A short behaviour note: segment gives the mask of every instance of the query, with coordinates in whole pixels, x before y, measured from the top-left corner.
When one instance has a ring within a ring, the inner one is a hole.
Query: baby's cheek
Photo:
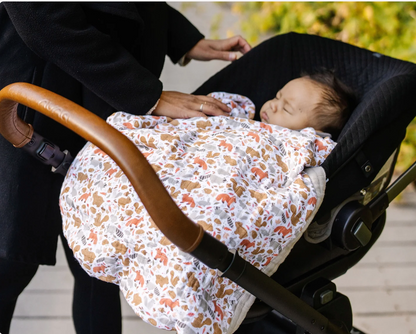
[[[270,102],[270,100],[268,101],[264,104],[263,105],[260,110],[260,112],[264,111],[269,106]]]

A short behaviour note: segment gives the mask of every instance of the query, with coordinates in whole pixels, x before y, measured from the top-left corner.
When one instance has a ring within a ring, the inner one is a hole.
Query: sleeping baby
[[[349,117],[357,102],[354,94],[351,89],[344,84],[330,71],[324,70],[311,74],[306,74],[299,78],[292,80],[285,85],[282,89],[278,91],[274,99],[267,101],[262,107],[260,111],[260,117],[262,122],[279,126],[295,130],[299,130],[309,127],[314,128],[317,132],[330,134],[334,137],[337,137]],[[231,116],[245,117],[254,118],[254,113],[251,108],[245,113],[236,108],[235,104],[231,104]],[[214,93],[209,94],[221,100],[225,103],[231,102],[233,95],[229,95],[228,100],[223,98],[228,94],[222,93]],[[233,97],[244,105],[252,106],[251,101],[246,102],[243,97]]]
[[[192,220],[267,275],[273,274],[308,227],[323,198],[326,181],[325,171],[319,167],[336,145],[330,137],[317,134],[317,130],[337,136],[351,109],[348,92],[331,74],[306,75],[291,81],[279,91],[274,99],[265,103],[260,112],[261,122],[254,121],[254,105],[245,97],[224,93],[212,93],[232,108],[234,117],[224,116],[183,119],[149,116],[138,116],[120,112],[114,114],[106,121],[128,137],[142,152],[179,208]],[[64,234],[80,265],[90,276],[119,285],[121,291],[136,314],[152,325],[182,334],[195,333],[231,333],[238,327],[255,298],[236,284],[221,276],[221,272],[210,268],[180,250],[163,235],[154,223],[125,175],[109,156],[91,143],[87,143],[74,160],[63,183],[60,200]]]

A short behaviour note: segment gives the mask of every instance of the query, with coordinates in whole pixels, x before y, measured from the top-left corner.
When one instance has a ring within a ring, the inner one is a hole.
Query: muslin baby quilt
[[[306,229],[322,200],[325,186],[325,174],[320,165],[336,145],[329,137],[322,138],[311,128],[296,131],[243,118],[222,116],[206,118],[178,119],[173,120],[166,117],[140,116],[119,112],[108,118],[107,122],[128,137],[143,153],[176,203],[192,220],[255,266],[271,276]],[[65,236],[78,261],[88,274],[102,280],[117,284],[135,313],[148,323],[163,329],[174,330],[181,334],[202,333],[231,333],[237,329],[255,298],[236,284],[221,276],[221,272],[209,268],[171,244],[153,222],[123,172],[105,153],[91,143],[87,143],[70,167],[61,191],[60,202]],[[253,116],[254,106],[239,97],[232,107],[246,111],[246,115]],[[222,92],[219,97],[231,104],[233,97]]]

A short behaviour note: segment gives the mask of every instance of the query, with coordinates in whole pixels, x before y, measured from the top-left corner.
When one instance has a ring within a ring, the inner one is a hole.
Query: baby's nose
[[[273,109],[274,114],[275,113],[281,109],[282,107],[281,102],[279,99],[278,101],[274,101],[272,111]]]

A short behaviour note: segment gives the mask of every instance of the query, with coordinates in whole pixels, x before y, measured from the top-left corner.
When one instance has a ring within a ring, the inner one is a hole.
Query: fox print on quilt
[[[173,120],[166,117],[138,116],[117,112],[106,121],[131,140],[145,156],[180,209],[195,222],[259,269],[271,276],[307,227],[322,199],[325,182],[323,168],[309,168],[319,166],[336,144],[331,139],[318,136],[312,128],[295,131],[247,119],[223,116],[182,120]],[[238,327],[254,300],[253,296],[231,281],[221,276],[221,272],[209,268],[171,244],[152,221],[130,183],[118,166],[102,150],[88,142],[70,167],[62,188],[60,202],[65,236],[77,260],[89,275],[118,285],[134,312],[147,322],[162,329],[175,330],[180,334],[203,333],[231,333]],[[314,173],[306,173],[305,168],[318,171],[319,176],[314,181]]]

